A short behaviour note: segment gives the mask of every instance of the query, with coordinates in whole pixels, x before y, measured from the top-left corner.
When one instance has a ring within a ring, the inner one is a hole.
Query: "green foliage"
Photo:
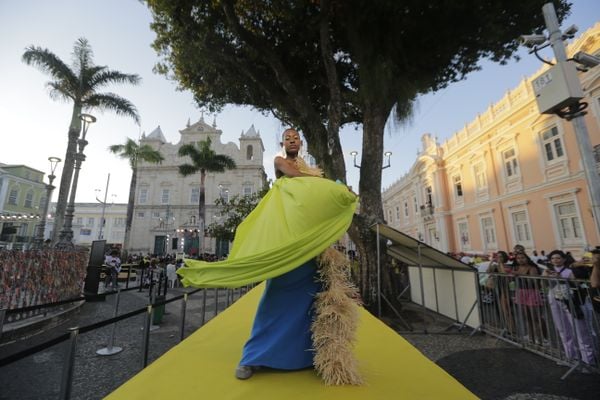
[[[369,156],[375,166],[382,158],[377,136],[383,136],[383,122],[371,129],[373,117],[385,121],[393,110],[400,121],[410,117],[413,104],[418,95],[443,88],[479,68],[478,61],[484,57],[504,64],[518,48],[517,36],[543,28],[541,7],[548,0],[497,1],[483,0],[446,1],[348,0],[271,0],[266,4],[261,0],[147,0],[154,20],[150,27],[158,34],[153,45],[160,57],[156,70],[178,81],[181,88],[191,90],[199,106],[214,110],[227,104],[248,105],[264,112],[271,112],[283,121],[302,130],[307,139],[308,149],[330,177],[345,179],[345,171],[338,130],[340,124],[362,123],[368,144],[376,154],[374,158],[363,149],[363,156]],[[564,18],[570,7],[566,0],[556,0],[559,18]],[[333,132],[326,128],[335,115]],[[364,184],[378,185],[380,178]],[[334,65],[333,72],[326,67],[331,61]],[[364,172],[370,179],[375,170]],[[340,116],[333,113],[339,106]],[[319,35],[323,25],[325,34]]]
[[[114,111],[117,115],[130,116],[138,125],[140,120],[136,107],[129,101],[113,93],[101,93],[97,91],[111,84],[129,84],[136,85],[140,83],[141,79],[137,74],[127,74],[117,71],[109,70],[107,66],[100,66],[94,65],[92,48],[86,38],[80,38],[75,43],[73,50],[73,63],[71,67],[64,63],[59,57],[49,50],[32,45],[27,48],[22,57],[23,62],[37,67],[48,74],[53,80],[47,83],[51,98],[74,102],[76,106],[87,110]]]
[[[183,164],[178,166],[179,173],[184,176],[192,175],[200,171],[200,185],[199,190],[198,213],[201,223],[206,227],[205,214],[205,180],[207,172],[223,172],[229,169],[236,169],[236,162],[230,157],[226,155],[218,154],[211,148],[211,140],[208,136],[207,139],[197,143],[197,146],[193,144],[186,144],[181,146],[178,151],[179,156],[183,157],[187,156],[191,159],[192,163]]]
[[[227,203],[222,198],[218,198],[214,203],[219,207],[223,220],[219,222],[214,222],[207,226],[208,235],[224,241],[233,241],[237,227],[256,206],[262,198],[268,192],[269,188],[265,187],[264,189],[257,193],[247,196],[240,196],[238,195],[231,197]]]
[[[318,29],[321,18],[328,17],[336,69],[343,98],[344,122],[362,122],[362,111],[367,101],[378,95],[390,108],[398,102],[400,111],[419,94],[445,87],[448,83],[463,79],[466,74],[477,69],[480,58],[488,58],[501,63],[506,62],[518,47],[517,36],[543,27],[541,7],[548,0],[498,1],[376,1],[360,0],[346,1],[276,0],[267,2],[256,0],[234,1],[148,0],[154,19],[152,27],[157,34],[154,46],[162,59],[156,68],[159,72],[174,75],[182,87],[192,90],[199,105],[213,109],[232,103],[252,106],[265,111],[271,111],[298,125],[305,124],[302,108],[294,108],[296,100],[307,102],[322,120],[326,121],[329,96]],[[569,3],[556,0],[558,14],[562,17],[569,11]]]
[[[131,168],[135,170],[137,166],[137,162],[140,160],[155,164],[160,163],[165,159],[159,151],[154,149],[149,145],[145,144],[140,146],[137,142],[130,138],[128,138],[124,144],[113,145],[109,146],[109,151],[119,156],[120,158],[128,160]]]
[[[188,156],[192,159],[192,164],[183,164],[179,166],[179,171],[181,175],[186,176],[193,174],[199,171],[202,173],[207,172],[223,172],[227,169],[232,169],[236,168],[236,163],[232,158],[226,155],[218,154],[213,150],[211,148],[211,139],[207,138],[206,140],[198,142],[197,146],[193,144],[186,144],[181,146],[178,151],[179,156]]]

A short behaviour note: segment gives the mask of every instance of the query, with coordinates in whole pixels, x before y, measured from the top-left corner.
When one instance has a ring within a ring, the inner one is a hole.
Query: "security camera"
[[[535,34],[533,35],[521,35],[519,38],[519,42],[523,45],[529,47],[531,47],[543,44],[547,39],[545,35],[541,34]]]
[[[578,30],[578,26],[573,24],[563,31],[563,36],[569,38],[573,38]]]
[[[600,58],[596,56],[591,55],[582,51],[578,51],[580,52],[575,53],[572,59],[576,62],[588,68],[592,68],[600,64]]]

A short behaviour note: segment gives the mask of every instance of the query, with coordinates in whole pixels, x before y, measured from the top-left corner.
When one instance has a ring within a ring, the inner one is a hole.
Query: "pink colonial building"
[[[533,249],[550,251],[559,248],[580,256],[585,247],[600,245],[600,234],[595,227],[588,190],[572,123],[553,115],[541,115],[538,110],[530,82],[547,68],[543,67],[524,81],[441,145],[429,133],[422,136],[422,148],[410,171],[383,191],[383,207],[388,224],[443,251],[475,253],[489,253],[499,250],[511,250],[515,244],[523,244],[530,253]],[[596,151],[596,160],[600,160],[600,65],[579,75],[589,109],[585,118],[592,145]],[[596,55],[600,54],[600,22],[568,46],[568,57],[580,50]]]

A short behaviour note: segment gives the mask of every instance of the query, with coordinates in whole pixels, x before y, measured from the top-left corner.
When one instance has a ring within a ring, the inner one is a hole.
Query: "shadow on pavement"
[[[574,372],[564,380],[559,379],[568,369],[552,361],[520,349],[482,349],[461,351],[452,354],[438,360],[437,364],[458,380],[480,398],[488,400],[505,398],[516,393],[538,393],[584,400],[596,400],[600,398],[600,377],[596,374],[586,374],[579,372]]]

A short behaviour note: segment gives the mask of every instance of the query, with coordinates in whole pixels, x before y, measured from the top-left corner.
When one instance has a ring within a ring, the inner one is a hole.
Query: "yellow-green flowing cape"
[[[357,203],[357,197],[345,186],[323,178],[313,177],[300,177],[290,178],[284,177],[276,180],[273,186],[256,207],[238,227],[228,259],[211,263],[189,259],[185,259],[185,266],[177,271],[185,286],[206,287],[237,287],[275,277],[283,274],[301,265],[317,256],[344,234],[350,225]]]

